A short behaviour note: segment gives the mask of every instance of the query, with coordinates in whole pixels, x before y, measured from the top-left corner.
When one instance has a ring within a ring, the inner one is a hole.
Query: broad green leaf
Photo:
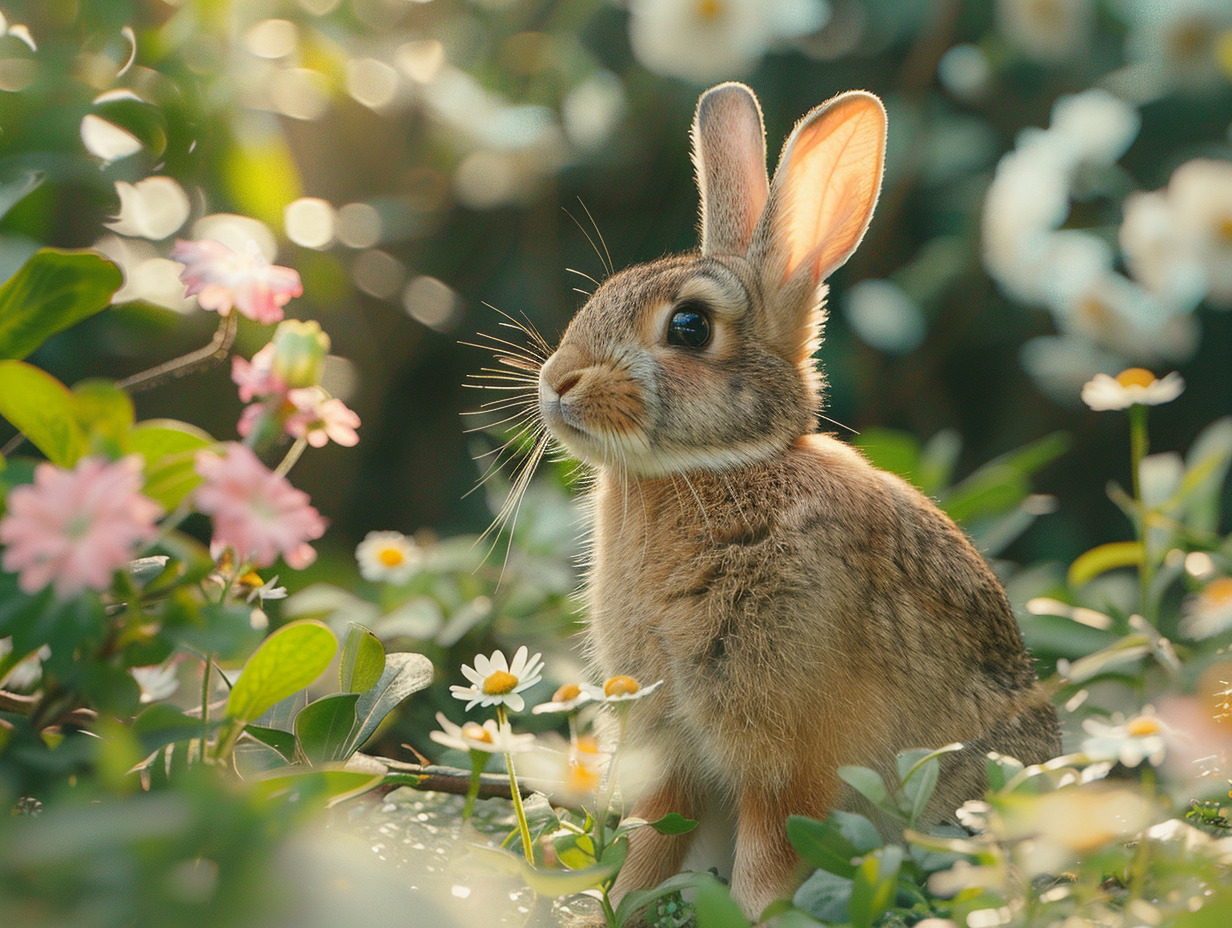
[[[142,454],[146,461],[144,493],[170,512],[202,482],[194,468],[194,460],[197,452],[212,445],[214,440],[205,432],[189,424],[168,419],[138,422],[127,435],[125,451]]]
[[[1001,464],[995,467],[985,466],[962,481],[941,498],[941,507],[957,522],[961,524],[977,519],[1000,515],[1017,507],[1028,496],[1030,489],[1024,472]]]
[[[340,687],[344,693],[362,693],[372,688],[378,683],[385,668],[386,661],[384,648],[381,642],[371,631],[356,623],[351,623],[344,645],[339,665]]]
[[[1124,541],[1102,544],[1080,555],[1071,565],[1067,574],[1067,582],[1071,588],[1081,587],[1099,575],[1115,569],[1140,565],[1143,557],[1143,547],[1139,541]]]
[[[124,281],[117,266],[93,252],[71,252],[45,248],[39,251],[12,277],[0,287],[0,359],[23,359],[52,336],[97,313],[109,305],[111,297]]]
[[[316,765],[345,759],[347,743],[356,724],[356,703],[359,697],[359,693],[339,693],[322,697],[304,707],[295,718],[295,733],[301,756],[311,764]]]
[[[498,871],[519,877],[533,890],[543,896],[553,897],[578,893],[600,886],[613,877],[619,869],[623,860],[606,860],[584,870],[549,870],[536,868],[529,865],[523,856],[502,849],[473,844],[470,849],[471,854]]]
[[[268,637],[246,663],[229,696],[225,710],[228,717],[244,722],[257,718],[266,710],[282,699],[308,686],[325,671],[337,650],[337,640],[327,626],[314,620],[299,620],[281,628]]]
[[[213,728],[213,725],[203,726],[202,720],[187,715],[179,709],[166,703],[154,703],[140,713],[133,721],[131,732],[140,740],[142,749],[147,755],[169,744],[201,737],[204,729]]]
[[[356,709],[358,724],[354,733],[347,746],[348,755],[361,747],[373,733],[381,722],[403,699],[427,687],[433,679],[434,669],[430,660],[422,655],[410,652],[398,652],[387,655],[384,669],[376,685],[361,694]]]
[[[925,444],[920,454],[918,465],[918,484],[921,490],[931,496],[938,496],[950,485],[962,446],[962,437],[956,429],[943,429],[935,434]]]
[[[295,759],[296,738],[294,734],[279,728],[263,726],[250,723],[243,729],[246,734],[277,752],[287,763],[292,763]]]
[[[1065,675],[1066,681],[1074,683],[1083,683],[1107,671],[1110,667],[1138,660],[1151,652],[1151,642],[1147,635],[1140,633],[1130,633],[1111,646],[1073,661],[1069,666]]]
[[[809,876],[793,896],[793,903],[813,916],[829,924],[842,924],[847,921],[853,889],[853,879],[840,876],[824,869],[819,869]]]
[[[18,360],[0,360],[0,413],[52,462],[62,467],[72,467],[86,449],[86,438],[78,422],[74,395],[53,376],[33,366]]]
[[[855,860],[860,853],[833,824],[801,816],[792,815],[788,819],[786,825],[787,837],[801,858],[812,867],[825,870],[846,877],[851,877],[855,871]]]
[[[648,825],[659,833],[666,835],[681,835],[691,832],[698,826],[699,822],[685,817],[677,813],[671,813]]]
[[[751,928],[751,923],[739,906],[732,898],[728,890],[714,879],[697,886],[694,895],[694,907],[698,928]]]
[[[857,766],[840,766],[837,771],[840,778],[862,795],[868,799],[876,806],[885,808],[888,799],[888,792],[879,774],[868,768]]]
[[[851,845],[857,853],[864,854],[883,845],[883,840],[875,825],[863,815],[837,810],[833,810],[828,813],[825,821],[836,829]]]
[[[252,784],[253,793],[271,799],[282,799],[301,808],[310,808],[318,806],[330,806],[363,793],[379,784],[383,778],[383,774],[341,769],[323,769],[317,768],[266,777]]]
[[[857,869],[854,879],[850,910],[850,924],[855,928],[870,928],[879,917],[886,911],[896,898],[898,874],[903,860],[903,849],[895,844],[880,849],[866,856]]]
[[[17,203],[40,186],[44,178],[44,173],[40,171],[27,169],[16,172],[15,176],[7,177],[0,185],[0,219]]]
[[[72,391],[77,421],[87,440],[88,452],[100,452],[110,455],[119,453],[123,447],[124,441],[135,420],[135,412],[131,398],[111,381],[91,379],[75,384]]]
[[[594,840],[590,833],[578,834],[570,831],[566,831],[551,840],[557,859],[564,866],[571,870],[583,870],[597,863]]]
[[[940,769],[939,758],[931,757],[918,766],[907,781],[902,784],[903,791],[910,805],[904,810],[908,816],[909,823],[914,824],[922,814],[937,785]]]

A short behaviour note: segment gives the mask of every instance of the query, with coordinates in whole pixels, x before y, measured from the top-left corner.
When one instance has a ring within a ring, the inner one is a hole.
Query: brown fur
[[[653,820],[666,812],[734,818],[732,893],[751,917],[796,884],[799,863],[783,831],[789,813],[823,817],[833,808],[860,806],[836,775],[841,764],[869,765],[893,783],[897,752],[961,741],[971,747],[947,759],[929,814],[938,821],[983,791],[983,753],[993,749],[1039,763],[1060,750],[1055,713],[1039,687],[1004,592],[988,566],[953,522],[906,482],[874,468],[852,448],[814,431],[822,384],[810,356],[820,337],[822,281],[858,244],[877,198],[885,120],[875,97],[846,94],[808,114],[790,136],[766,199],[760,112],[748,88],[728,83],[702,97],[694,130],[703,220],[703,252],[633,268],[609,279],[579,313],[540,372],[540,409],[547,427],[571,452],[595,468],[593,557],[588,585],[590,655],[599,677],[630,673],[644,682],[666,681],[658,695],[633,705],[629,739],[657,755],[658,776],[633,813]],[[615,895],[654,885],[680,869],[691,839],[635,831]],[[675,306],[704,306],[714,335],[702,350],[668,344],[664,332]]]

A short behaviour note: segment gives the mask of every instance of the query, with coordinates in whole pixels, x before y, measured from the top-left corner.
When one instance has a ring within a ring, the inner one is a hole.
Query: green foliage
[[[105,309],[122,283],[122,275],[114,264],[91,252],[69,252],[46,248],[40,250],[25,263],[19,271],[0,286],[0,359],[22,359],[54,335]]]

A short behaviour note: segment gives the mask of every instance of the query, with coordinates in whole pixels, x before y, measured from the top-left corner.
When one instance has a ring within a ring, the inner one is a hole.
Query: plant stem
[[[298,460],[307,446],[307,440],[303,438],[299,438],[291,447],[283,459],[274,471],[278,476],[285,476]]]
[[[1154,626],[1154,611],[1149,601],[1154,569],[1149,544],[1149,521],[1146,503],[1143,497],[1141,474],[1141,467],[1149,446],[1147,423],[1148,406],[1135,403],[1129,410],[1132,493],[1138,509],[1137,529],[1141,546],[1141,556],[1139,573],[1140,589],[1140,607],[1145,619]]]
[[[150,388],[169,376],[183,376],[195,370],[221,360],[227,356],[234,341],[238,326],[238,316],[233,313],[221,318],[219,326],[210,342],[201,348],[120,381],[115,385],[122,390],[137,392]]]
[[[608,766],[606,785],[601,789],[596,815],[595,834],[596,855],[601,855],[605,847],[605,838],[606,820],[611,808],[615,792],[619,750],[624,740],[626,732],[626,714],[622,705],[615,707],[618,725],[617,741],[613,748],[611,760]]]
[[[470,750],[472,769],[462,813],[462,817],[464,821],[468,820],[473,813],[474,806],[480,790],[483,770],[486,765],[489,755],[482,751]]]
[[[528,863],[533,867],[535,863],[533,847],[528,824],[517,781],[513,755],[507,752],[504,754],[510,783],[511,796],[519,826],[524,855]],[[503,705],[497,705],[498,727],[504,729],[507,724],[507,714]]]
[[[202,726],[199,758],[201,763],[205,763],[205,747],[208,734],[209,718],[209,694],[211,682],[213,659],[213,653],[206,653],[203,670],[201,696],[201,707]]]

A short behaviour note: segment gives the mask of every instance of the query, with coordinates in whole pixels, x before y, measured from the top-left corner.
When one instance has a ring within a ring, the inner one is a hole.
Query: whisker
[[[578,202],[582,207],[591,223],[600,242],[603,246],[605,261],[605,265],[609,276],[614,274],[614,265],[601,231],[598,225],[590,211],[579,195]]]
[[[567,272],[575,274],[593,283],[596,287],[600,286],[600,282],[596,280],[590,275],[578,269],[572,268],[566,268]],[[586,292],[580,290],[576,292]]]

